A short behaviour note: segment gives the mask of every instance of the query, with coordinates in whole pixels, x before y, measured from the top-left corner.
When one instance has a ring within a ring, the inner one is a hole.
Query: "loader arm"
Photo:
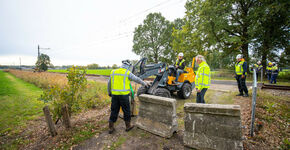
[[[151,64],[146,65],[147,58],[143,58],[140,60],[135,64],[134,64],[132,72],[137,76],[142,79],[144,79],[154,75],[156,75],[160,72],[166,69],[166,65],[165,63]]]

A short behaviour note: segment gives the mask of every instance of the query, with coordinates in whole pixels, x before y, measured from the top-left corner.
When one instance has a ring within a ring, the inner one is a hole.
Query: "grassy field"
[[[87,74],[91,74],[102,75],[110,75],[110,74],[112,70],[113,69],[97,69],[95,70],[87,70]],[[48,72],[57,72],[64,73],[68,73],[68,71],[66,70],[48,70]]]
[[[17,134],[19,127],[24,127],[27,120],[31,120],[41,115],[42,108],[44,104],[36,99],[42,94],[42,90],[33,85],[23,81],[15,77],[9,73],[4,72],[0,70],[0,127],[0,135]]]

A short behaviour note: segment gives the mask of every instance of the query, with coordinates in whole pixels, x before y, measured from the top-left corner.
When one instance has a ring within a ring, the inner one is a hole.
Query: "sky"
[[[21,59],[21,65],[34,65],[37,57],[37,45],[41,48],[50,48],[50,50],[40,49],[40,52],[49,55],[53,65],[85,65],[95,63],[104,66],[116,64],[121,66],[121,61],[125,59],[136,60],[141,58],[132,52],[133,40],[133,31],[138,25],[143,23],[143,21],[149,13],[160,12],[167,20],[172,21],[177,18],[182,18],[185,14],[185,10],[184,6],[187,0],[92,0],[0,0],[0,65],[19,65]]]

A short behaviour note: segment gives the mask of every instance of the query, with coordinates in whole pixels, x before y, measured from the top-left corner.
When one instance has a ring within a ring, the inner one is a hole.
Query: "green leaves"
[[[134,35],[133,44],[134,42],[133,48],[133,52],[143,57],[147,57],[149,62],[153,62],[157,63],[163,59],[165,59],[166,55],[171,48],[170,44],[171,42],[172,24],[161,15],[161,13],[150,13],[143,22],[143,24],[139,25],[136,29],[135,27]]]
[[[50,104],[52,108],[53,117],[54,119],[59,118],[62,116],[61,109],[65,104],[67,104],[69,108],[69,113],[75,112],[75,111],[79,110],[82,104],[81,103],[83,91],[85,90],[87,85],[86,72],[85,68],[83,67],[72,66],[72,67],[68,69],[68,76],[67,74],[68,83],[66,86],[62,87],[58,86],[60,85],[55,85],[51,87],[43,93],[39,99],[40,100],[46,103],[50,102]]]
[[[49,56],[45,54],[41,54],[38,58],[36,64],[35,64],[38,71],[45,71],[47,70],[49,65],[51,65]]]

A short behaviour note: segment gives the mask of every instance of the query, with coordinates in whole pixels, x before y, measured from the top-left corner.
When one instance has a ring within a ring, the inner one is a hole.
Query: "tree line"
[[[186,61],[190,62],[195,55],[200,54],[205,56],[209,65],[213,68],[230,68],[234,66],[235,58],[236,54],[242,54],[249,64],[261,61],[263,66],[266,67],[268,62],[277,62],[280,67],[289,67],[290,54],[289,45],[289,6],[290,2],[286,0],[194,0],[188,0],[185,5],[186,10],[184,18],[179,18],[171,22],[167,20],[161,13],[149,13],[143,22],[135,28],[133,42],[133,52],[142,57],[147,57],[150,62],[158,63],[159,62],[174,63],[179,52],[184,52]]]

